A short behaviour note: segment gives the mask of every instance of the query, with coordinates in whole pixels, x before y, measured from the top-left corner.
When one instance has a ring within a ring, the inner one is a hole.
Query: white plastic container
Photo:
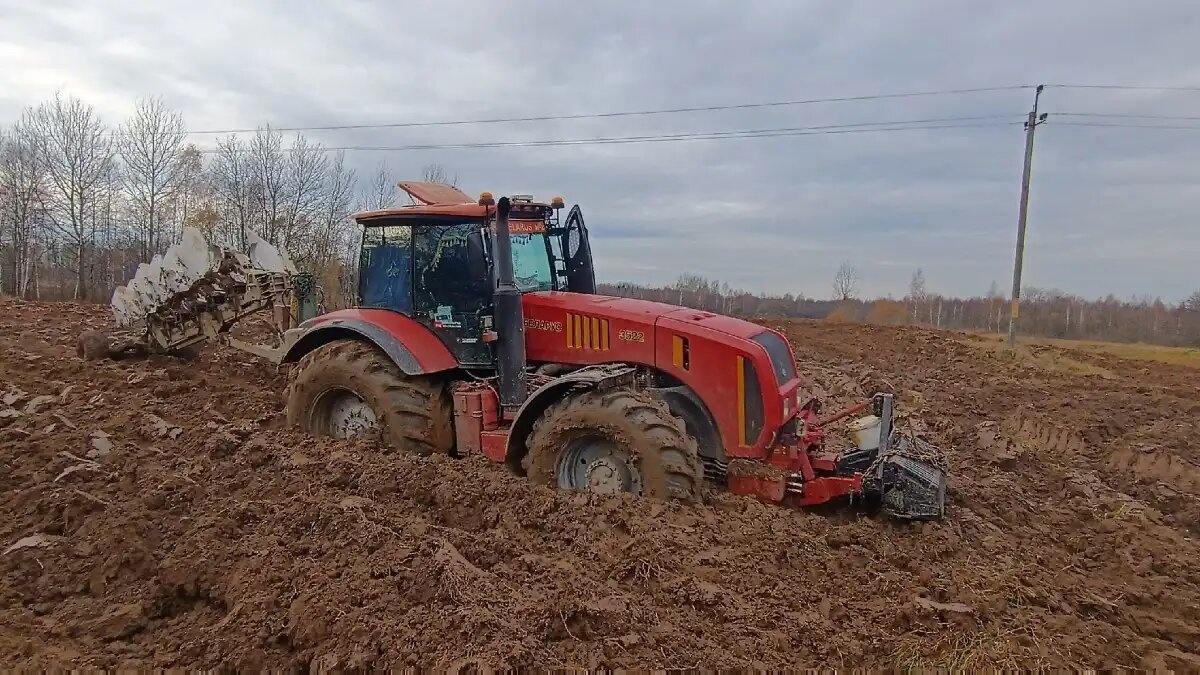
[[[851,423],[849,426],[850,431],[854,434],[857,445],[860,449],[867,450],[874,450],[879,448],[881,441],[881,418],[871,415],[859,419]]]

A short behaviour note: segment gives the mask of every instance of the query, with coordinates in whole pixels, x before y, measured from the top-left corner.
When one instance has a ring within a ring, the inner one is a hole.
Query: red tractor
[[[400,183],[418,204],[356,214],[363,231],[358,308],[335,311],[307,320],[288,339],[282,361],[297,363],[287,402],[288,422],[316,434],[347,437],[379,428],[391,444],[418,453],[482,454],[537,482],[596,493],[630,492],[658,498],[697,499],[704,480],[769,501],[811,506],[837,498],[871,498],[897,517],[923,520],[942,516],[946,474],[935,450],[921,440],[892,430],[892,397],[884,393],[841,412],[824,415],[819,401],[806,397],[789,343],[779,333],[740,319],[661,303],[597,295],[587,229],[577,206],[561,221],[562,198],[540,203],[527,196],[473,199],[452,187],[428,183]],[[839,453],[825,448],[828,424],[869,409],[876,418],[863,446]]]

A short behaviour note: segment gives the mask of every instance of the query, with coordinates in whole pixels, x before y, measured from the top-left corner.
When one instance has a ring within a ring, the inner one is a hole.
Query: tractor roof
[[[417,203],[411,205],[366,211],[354,214],[355,221],[365,224],[371,224],[376,221],[419,218],[430,216],[437,218],[452,217],[485,219],[493,213],[495,207],[482,205],[454,186],[432,182],[402,181],[397,184]],[[537,211],[524,217],[540,218],[548,205],[526,201],[514,203],[513,217],[519,219],[523,210]]]
[[[445,216],[483,219],[489,214],[485,206],[475,203],[458,204],[414,205],[367,211],[354,214],[354,219],[361,223],[370,223],[374,221],[402,218],[418,218],[424,216]]]

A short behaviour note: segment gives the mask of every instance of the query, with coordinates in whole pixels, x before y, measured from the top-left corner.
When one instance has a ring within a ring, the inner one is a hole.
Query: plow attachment
[[[207,340],[223,340],[231,345],[276,361],[284,334],[308,314],[315,313],[315,292],[310,275],[299,274],[288,256],[252,232],[248,233],[249,244],[247,254],[210,245],[196,228],[185,228],[181,241],[146,263],[140,264],[131,282],[114,290],[111,306],[119,330],[102,334],[86,334],[80,338],[80,353],[90,358],[131,353],[175,353]],[[273,344],[250,344],[231,338],[228,333],[234,323],[250,315],[269,310]]]
[[[947,481],[947,465],[943,452],[913,432],[902,432],[893,428],[893,398],[891,394],[877,394],[874,398],[821,417],[816,406],[804,408],[799,415],[798,432],[784,439],[784,451],[773,453],[761,462],[733,461],[728,466],[729,487],[733,493],[754,495],[765,501],[805,507],[841,500],[859,501],[878,506],[886,515],[905,520],[936,520],[944,516]],[[860,420],[855,433],[857,446],[838,452],[827,449],[827,432],[832,424],[864,411],[874,413]]]
[[[881,507],[887,514],[900,519],[919,520],[939,519],[943,516],[946,490],[946,467],[940,452],[929,443],[913,435],[905,435],[894,439],[889,450],[879,456],[864,475],[862,485],[864,494],[880,499]]]

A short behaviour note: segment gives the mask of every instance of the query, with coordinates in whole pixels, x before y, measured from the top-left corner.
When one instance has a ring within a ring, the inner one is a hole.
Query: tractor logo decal
[[[514,219],[509,221],[509,225],[510,235],[525,235],[544,234],[546,230],[546,226],[544,220],[518,220]],[[488,225],[491,233],[496,234],[494,221]]]
[[[566,322],[566,346],[570,348],[606,351],[610,349],[610,322],[606,319],[571,313],[567,313]]]
[[[564,325],[562,321],[557,321],[533,318],[524,318],[524,326],[526,330],[533,330],[551,332],[557,332],[561,333],[564,329]]]

